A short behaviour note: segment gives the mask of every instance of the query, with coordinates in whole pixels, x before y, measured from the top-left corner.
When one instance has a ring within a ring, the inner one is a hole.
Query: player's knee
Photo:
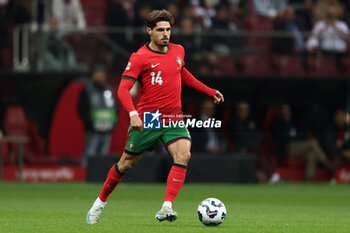
[[[132,168],[132,166],[127,164],[123,164],[118,166],[119,170],[123,173],[125,173]]]
[[[118,167],[121,172],[124,173],[125,173],[131,169],[136,163],[134,163],[134,162],[130,160],[125,160],[127,161],[120,162],[118,163]]]
[[[189,151],[184,154],[184,158],[188,163],[189,159],[190,161],[191,155],[190,151]]]
[[[189,151],[182,153],[177,156],[177,160],[176,162],[180,164],[184,164],[184,165],[188,163],[191,157],[191,155],[190,151]]]

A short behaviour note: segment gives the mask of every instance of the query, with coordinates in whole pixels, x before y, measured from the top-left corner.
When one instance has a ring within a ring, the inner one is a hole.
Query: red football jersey
[[[162,119],[166,119],[166,123],[170,117],[174,121],[182,119],[181,90],[182,83],[181,72],[184,66],[184,59],[185,53],[184,48],[180,45],[169,43],[168,51],[164,53],[152,50],[147,44],[142,47],[136,52],[132,54],[125,70],[122,75],[122,79],[129,79],[135,81],[139,81],[141,85],[141,97],[137,105],[137,110],[142,120],[143,118],[143,111],[155,111],[159,110]]]

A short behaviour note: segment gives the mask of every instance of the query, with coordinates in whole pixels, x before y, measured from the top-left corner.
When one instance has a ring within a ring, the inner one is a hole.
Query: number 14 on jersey
[[[153,85],[157,84],[162,85],[163,81],[161,76],[159,75],[161,75],[161,71],[158,71],[157,75],[156,72],[151,72],[150,74],[152,78],[151,84]]]

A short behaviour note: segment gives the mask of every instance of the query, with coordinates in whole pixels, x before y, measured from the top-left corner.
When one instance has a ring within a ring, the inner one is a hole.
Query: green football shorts
[[[145,129],[141,132],[135,130],[131,130],[131,127],[129,127],[126,146],[125,147],[125,152],[129,154],[133,154],[137,155],[142,153],[147,150],[152,150],[155,146],[159,138],[162,143],[166,148],[172,143],[180,139],[187,139],[191,141],[191,137],[186,127],[181,127],[177,125],[174,127],[172,124],[171,126],[167,125],[167,127],[163,127],[162,125],[160,129]]]

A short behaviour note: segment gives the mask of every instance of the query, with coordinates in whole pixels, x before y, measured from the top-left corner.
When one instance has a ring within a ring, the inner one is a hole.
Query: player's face
[[[151,38],[151,41],[155,43],[157,46],[164,47],[168,45],[170,38],[171,30],[171,26],[169,22],[167,21],[159,21],[153,29],[148,28],[148,32]]]

